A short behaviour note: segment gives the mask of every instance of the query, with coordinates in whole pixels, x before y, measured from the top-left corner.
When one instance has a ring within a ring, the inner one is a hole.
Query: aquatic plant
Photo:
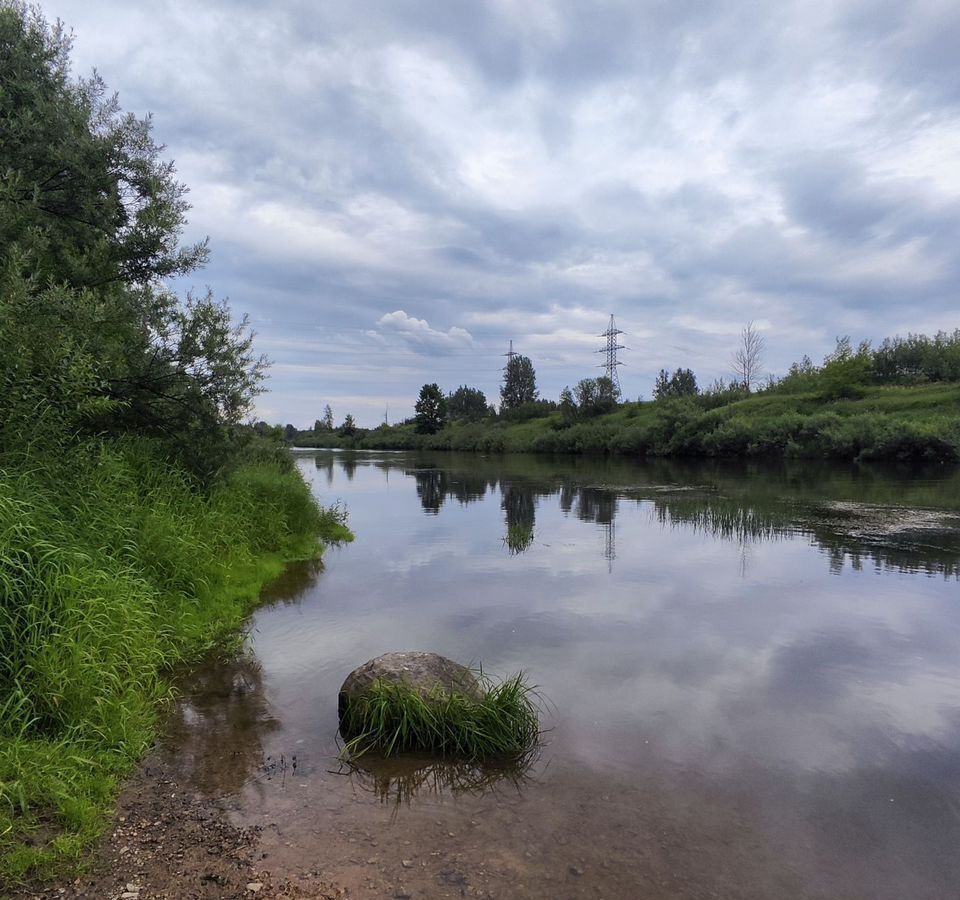
[[[498,684],[482,673],[476,672],[482,690],[479,698],[455,690],[448,692],[440,686],[426,695],[411,685],[378,679],[367,691],[347,704],[341,719],[341,733],[346,739],[340,758],[351,760],[373,751],[388,755],[415,751],[474,761],[521,757],[534,751],[540,742],[540,705],[535,688],[526,682],[522,672]]]

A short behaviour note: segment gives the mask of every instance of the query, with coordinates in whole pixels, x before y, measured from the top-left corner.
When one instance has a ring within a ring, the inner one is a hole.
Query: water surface
[[[324,565],[296,565],[269,592],[269,602],[253,619],[247,659],[201,672],[180,709],[173,738],[199,789],[221,798],[238,822],[264,826],[264,845],[275,868],[324,874],[361,897],[944,898],[960,891],[960,477],[953,471],[905,472],[797,463],[772,469],[656,462],[321,451],[303,455],[299,463],[323,502],[345,504],[357,541],[327,553]],[[370,658],[395,649],[431,649],[504,677],[522,668],[548,698],[546,746],[530,770],[506,772],[429,765],[425,759],[350,771],[337,763],[336,691],[349,670]]]

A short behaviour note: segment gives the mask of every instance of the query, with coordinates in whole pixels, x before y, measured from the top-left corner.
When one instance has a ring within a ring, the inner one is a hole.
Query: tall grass
[[[241,466],[208,493],[199,492],[186,474],[163,459],[148,440],[80,444],[65,458],[0,458],[0,879],[49,872],[53,866],[76,858],[99,831],[119,776],[142,754],[154,735],[160,705],[172,693],[167,675],[173,667],[198,658],[238,629],[265,579],[280,572],[283,560],[317,554],[317,536],[342,537],[345,531],[339,511],[319,509],[302,478],[288,466],[268,462]]]
[[[522,673],[501,683],[494,683],[478,672],[483,694],[479,699],[458,691],[447,691],[441,687],[427,694],[408,684],[379,679],[364,693],[347,704],[339,727],[346,740],[341,757],[349,761],[373,750],[387,756],[415,750],[474,762],[524,756],[534,751],[540,741],[539,712],[534,689],[525,682]]]

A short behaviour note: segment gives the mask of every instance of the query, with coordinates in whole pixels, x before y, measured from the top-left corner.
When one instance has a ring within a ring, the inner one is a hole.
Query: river
[[[218,799],[235,823],[263,826],[262,848],[274,869],[320,873],[359,897],[642,898],[955,898],[960,883],[960,475],[953,471],[906,472],[799,462],[772,467],[564,458],[312,451],[297,461],[323,503],[344,503],[356,541],[328,551],[322,566],[298,564],[267,591],[240,661],[200,671],[176,711],[170,739],[195,788]],[[431,649],[500,677],[522,670],[541,692],[546,732],[541,753],[525,771],[481,770],[414,760],[354,770],[337,763],[337,690],[350,669],[388,650]]]

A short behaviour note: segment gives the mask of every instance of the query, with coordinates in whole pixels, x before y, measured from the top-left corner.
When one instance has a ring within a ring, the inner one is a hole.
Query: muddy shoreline
[[[95,849],[84,874],[71,881],[56,881],[23,887],[8,895],[13,900],[67,898],[102,898],[112,900],[195,900],[202,898],[233,900],[254,898],[312,898],[316,900],[333,900],[346,896],[345,891],[327,883],[315,873],[302,872],[295,879],[271,872],[270,860],[261,847],[262,826],[238,827],[230,823],[219,803],[194,790],[182,774],[175,755],[161,745],[149,754],[121,792],[110,826]]]

